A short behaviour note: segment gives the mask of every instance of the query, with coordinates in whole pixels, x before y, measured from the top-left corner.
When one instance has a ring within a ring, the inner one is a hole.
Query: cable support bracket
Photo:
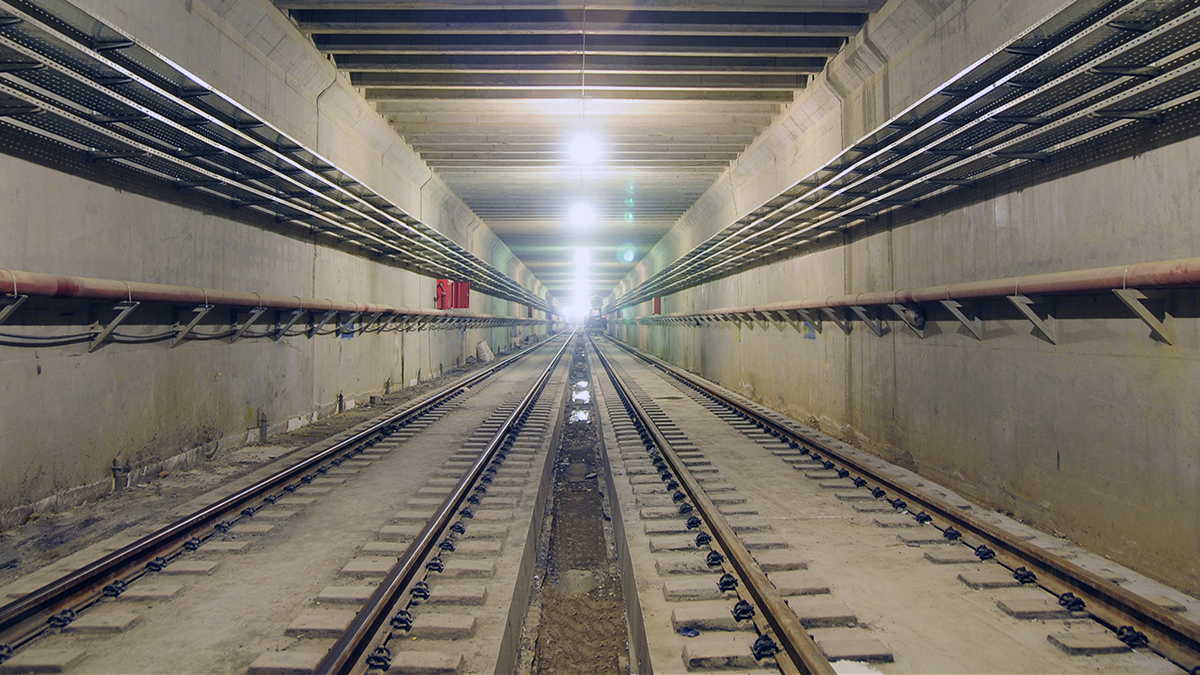
[[[28,299],[29,295],[7,295],[5,296],[0,296],[0,306],[4,306],[0,311],[0,325],[3,325]]]
[[[94,352],[108,340],[115,329],[121,325],[124,321],[140,304],[140,302],[128,300],[117,303],[113,308],[119,311],[118,315],[104,328],[99,332],[89,345],[88,351],[90,353]]]
[[[297,309],[292,311],[289,319],[279,327],[273,339],[277,342],[281,340],[286,334],[298,321],[302,317],[307,313],[307,310]]]
[[[355,331],[353,327],[358,320],[362,316],[364,312],[354,312],[348,317],[346,321],[338,324],[336,332],[339,337],[348,334],[353,335]]]
[[[172,349],[182,342],[203,319],[214,309],[213,305],[205,303],[196,307],[193,311],[196,315],[184,326],[178,329],[178,333],[171,339],[170,346]]]
[[[926,322],[924,314],[917,310],[911,309],[900,303],[889,303],[888,306],[897,317],[921,339],[926,338],[925,327]]]
[[[882,317],[878,311],[873,312],[864,306],[853,305],[849,308],[879,337],[883,337],[889,331],[885,325]]]
[[[337,310],[329,310],[317,321],[311,327],[308,332],[308,336],[310,339],[316,336],[324,327],[329,321],[334,319],[338,313]]]
[[[1021,314],[1026,317],[1051,344],[1057,344],[1056,329],[1056,323],[1052,312],[1047,311],[1045,319],[1033,310],[1034,300],[1026,296],[1018,295],[1005,296]]]
[[[1173,328],[1173,316],[1166,306],[1166,292],[1157,291],[1148,292],[1130,288],[1112,289],[1118,299],[1149,327],[1153,338],[1170,345],[1175,345],[1175,336]],[[1144,304],[1146,300],[1162,302],[1161,319]]]
[[[851,332],[853,327],[851,321],[846,317],[837,311],[837,308],[827,307],[822,307],[821,311],[843,331],[848,336]]]
[[[267,307],[259,306],[251,310],[250,315],[244,323],[237,326],[234,334],[231,339],[230,344],[235,343],[241,338],[251,325],[258,321],[261,317],[268,309]]]
[[[977,340],[983,341],[984,332],[981,319],[976,315],[969,317],[963,312],[963,305],[955,300],[942,300],[941,303]]]

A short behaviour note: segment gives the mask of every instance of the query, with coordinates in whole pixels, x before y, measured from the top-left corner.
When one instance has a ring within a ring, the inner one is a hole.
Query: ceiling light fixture
[[[588,166],[596,164],[599,160],[603,150],[598,140],[589,133],[581,133],[574,137],[568,145],[568,153],[572,162],[581,166]]]
[[[596,224],[596,215],[593,207],[589,204],[582,202],[574,204],[571,208],[568,215],[569,223],[573,226],[579,229],[590,229]]]

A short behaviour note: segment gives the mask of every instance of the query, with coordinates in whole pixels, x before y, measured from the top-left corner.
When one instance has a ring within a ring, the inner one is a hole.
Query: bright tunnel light
[[[595,225],[596,219],[595,211],[591,205],[583,202],[580,202],[573,205],[570,209],[568,216],[569,223],[575,228],[580,229],[589,229]]]
[[[602,149],[598,140],[590,134],[582,133],[574,137],[568,145],[568,155],[573,163],[583,166],[589,166],[598,162],[602,153]]]
[[[585,248],[576,248],[573,255],[573,283],[569,314],[581,322],[586,319],[589,312],[590,286],[589,282],[590,274],[591,252]]]

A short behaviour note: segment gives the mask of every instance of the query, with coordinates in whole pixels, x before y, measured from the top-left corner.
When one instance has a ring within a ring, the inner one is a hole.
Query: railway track
[[[1164,589],[1073,547],[986,512],[946,490],[620,343],[578,335],[555,341],[403,408],[314,454],[0,608],[0,643],[15,646],[0,671],[333,673],[574,672],[745,672],[832,673],[840,660],[883,672],[1196,672],[1196,602]]]
[[[1114,655],[1113,669],[1195,673],[1200,662],[1200,626],[1183,614],[1196,608],[1165,597],[1151,598],[1122,586],[1132,580],[1154,590],[1155,585],[1127,571],[1116,572],[1092,555],[1085,564],[1080,553],[1062,548],[1062,542],[1038,534],[1011,521],[986,514],[947,491],[682,370],[607,339],[605,362],[623,361],[628,374],[612,373],[619,398],[645,426],[634,424],[645,453],[660,453],[690,502],[698,507],[706,500],[693,493],[698,487],[721,501],[696,510],[741,515],[754,511],[731,488],[713,469],[724,459],[731,482],[765,481],[770,492],[803,501],[807,491],[818,504],[819,516],[775,498],[775,510],[796,519],[841,519],[832,509],[852,507],[856,517],[872,522],[886,547],[925,550],[926,569],[913,565],[918,574],[894,574],[895,583],[915,589],[908,592],[864,580],[895,564],[858,545],[860,561],[842,560],[840,564],[860,567],[848,574],[844,586],[869,589],[867,603],[896,606],[891,618],[881,612],[875,622],[860,620],[851,609],[795,601],[812,590],[828,592],[826,584],[810,578],[807,588],[788,589],[790,606],[808,629],[828,629],[817,653],[899,664],[902,658],[874,636],[888,631],[869,630],[856,637],[845,637],[851,630],[830,630],[840,621],[845,627],[917,623],[932,610],[953,618],[960,626],[941,624],[947,634],[982,635],[1015,617],[1019,628],[1041,637],[1032,652],[1051,644],[1068,657],[1088,655],[1091,669],[1102,654]],[[808,634],[793,646],[773,616],[777,600],[766,595],[757,601],[768,617],[769,632],[756,625],[757,632],[770,636],[803,672],[825,667],[820,658],[809,660]],[[727,557],[745,559],[737,544],[727,551],[728,529],[704,515],[701,529],[711,534],[711,547]],[[769,563],[740,576],[743,582],[772,565],[771,553],[785,548],[785,541],[757,540],[742,534],[754,555]],[[692,442],[687,435],[717,438],[723,426],[752,441],[744,450],[708,448],[721,443]],[[837,545],[822,539],[825,527],[799,527],[783,540],[813,546],[810,551]],[[921,630],[906,629],[897,645],[938,654],[937,640],[921,639]],[[992,591],[978,611],[955,610],[964,589]],[[912,659],[904,670],[931,671],[950,664]],[[1017,659],[1000,651],[997,662],[982,669],[996,671],[1010,668]],[[956,569],[950,583],[939,588],[926,578]],[[795,469],[790,477],[766,477],[772,466]],[[706,472],[689,480],[680,475],[679,464]],[[766,461],[768,466],[757,474],[743,467]],[[1058,631],[1045,631],[1043,622],[1062,622]],[[1140,658],[1151,652],[1166,659],[1160,662]],[[682,455],[667,448],[682,443],[687,450]],[[863,539],[864,534],[842,531],[839,535]],[[924,631],[938,629],[931,615]],[[1065,670],[1080,669],[1067,658]],[[930,597],[947,597],[946,603],[932,602]]]
[[[560,338],[526,350],[454,385],[419,400],[299,462],[288,465],[128,545],[124,545],[0,607],[0,668],[10,673],[81,668],[93,672],[123,672],[133,667],[136,653],[147,661],[140,667],[163,672],[244,670],[255,647],[228,648],[215,643],[238,639],[238,629],[263,638],[250,644],[276,646],[265,627],[278,625],[279,636],[304,642],[332,633],[350,610],[327,611],[314,623],[303,614],[289,624],[280,613],[312,602],[327,606],[363,601],[361,588],[323,593],[298,590],[324,570],[327,578],[371,579],[380,575],[371,552],[394,559],[404,541],[361,541],[366,534],[358,519],[380,539],[397,539],[410,526],[398,520],[406,503],[422,514],[430,499],[423,495],[445,492],[467,499],[463,485],[445,486],[449,476],[462,473],[460,448],[468,448],[478,463],[497,450],[485,441],[483,450],[476,449],[479,433],[519,430],[529,437],[544,433],[550,419],[545,409],[532,424],[531,384],[539,392],[560,354],[565,341]],[[213,598],[195,603],[196,609],[178,613],[179,594],[194,589]],[[181,640],[189,645],[175,653],[135,644],[139,641],[167,644]],[[221,613],[245,612],[242,623]],[[501,416],[519,407],[516,420]],[[217,577],[225,587],[207,590]],[[431,535],[445,528],[429,522]],[[128,611],[145,603],[148,612]]]

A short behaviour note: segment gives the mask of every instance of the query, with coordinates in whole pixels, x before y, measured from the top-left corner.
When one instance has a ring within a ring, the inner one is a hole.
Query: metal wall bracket
[[[851,332],[853,327],[851,321],[838,313],[835,308],[824,307],[820,310],[848,336]]]
[[[310,339],[316,336],[319,332],[329,321],[334,319],[337,314],[337,310],[329,310],[316,322],[308,332],[308,336]]]
[[[193,311],[195,315],[186,325],[179,329],[179,332],[171,339],[170,346],[172,349],[182,342],[191,332],[214,308],[214,305],[198,305]]]
[[[1135,289],[1113,289],[1114,294],[1150,328],[1153,337],[1169,345],[1174,345],[1174,333],[1173,326],[1168,324],[1173,322],[1173,316],[1167,311],[1164,303],[1161,321],[1143,302],[1147,300],[1165,300],[1165,294],[1160,292],[1152,292],[1148,293]]]
[[[888,330],[883,321],[882,317],[877,312],[873,317],[866,307],[862,306],[851,306],[850,308],[878,337],[882,337]]]
[[[273,338],[276,342],[280,341],[301,317],[307,314],[307,310],[297,309],[292,311],[291,316],[276,332]]]
[[[379,320],[383,313],[381,312],[376,312],[371,315],[359,328],[357,332],[358,335],[362,335]]]
[[[805,323],[809,324],[817,334],[820,334],[822,330],[822,320],[819,315],[814,315],[810,310],[804,309],[795,310]]]
[[[786,325],[791,322],[785,313],[780,311],[769,311],[763,313],[768,319],[771,325],[782,331],[786,330]]]
[[[25,303],[29,296],[25,295],[7,295],[0,298],[0,306],[4,306],[0,311],[0,325],[4,324],[16,311],[19,307]]]
[[[925,317],[921,312],[905,307],[903,304],[893,303],[888,305],[895,315],[921,339],[926,338],[925,329]]]
[[[243,335],[251,325],[258,321],[258,320],[269,308],[260,306],[251,310],[250,315],[244,323],[236,327],[236,330],[231,339],[231,344],[237,342]]]
[[[984,333],[981,320],[976,316],[972,318],[968,318],[962,310],[962,306],[959,302],[952,300],[944,300],[940,303],[957,318],[956,319],[972,333],[978,340],[982,341]]]
[[[1006,297],[1027,319],[1029,319],[1043,336],[1052,344],[1057,344],[1055,322],[1053,315],[1048,312],[1045,319],[1039,316],[1031,307],[1035,301],[1023,295],[1015,295]]]
[[[797,333],[803,334],[803,320],[796,316],[793,316],[793,313],[789,311],[781,311],[775,313],[780,319],[782,323],[792,327]],[[786,330],[781,324],[780,329],[782,330]]]
[[[116,304],[113,308],[119,310],[118,314],[91,342],[88,349],[89,353],[96,351],[102,344],[108,340],[112,333],[140,304],[140,302],[130,301],[123,301]]]
[[[347,333],[353,333],[353,329],[352,327],[358,319],[362,316],[363,312],[356,312],[351,314],[345,322],[341,323],[337,326],[337,331],[338,337]]]

